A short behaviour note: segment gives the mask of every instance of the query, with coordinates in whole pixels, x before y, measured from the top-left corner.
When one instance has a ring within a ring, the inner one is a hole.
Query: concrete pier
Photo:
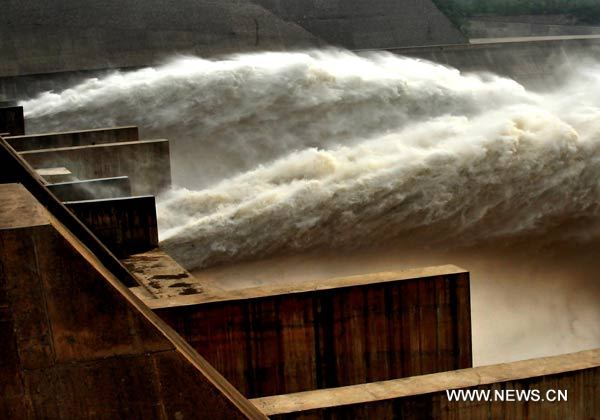
[[[139,140],[139,132],[137,126],[126,126],[122,127],[116,127],[54,133],[48,133],[14,136],[6,137],[5,139],[17,152],[35,150],[79,146],[85,146],[108,143],[127,142]]]
[[[150,250],[158,246],[158,233],[155,200],[153,196],[129,197],[67,202],[66,206],[118,257],[123,257]]]
[[[21,156],[34,168],[55,167],[67,167],[78,179],[89,179],[128,176],[131,182],[132,195],[156,195],[170,187],[171,181],[169,144],[168,140],[143,140],[137,141],[101,144],[36,150],[21,152]]]
[[[223,293],[217,296],[194,295],[147,301],[148,305],[177,331],[247,397],[255,397],[370,382],[470,367],[472,363],[469,288],[469,274],[453,265],[392,273],[382,273],[321,281],[316,284],[307,282],[294,288],[272,286]]]
[[[246,400],[201,357],[137,298],[61,223],[50,215],[23,186],[16,184],[0,184],[0,338],[3,344],[0,349],[0,410],[6,418],[197,418],[198,414],[216,419],[266,419],[264,415]]]
[[[591,35],[579,37],[553,37],[509,39],[481,40],[477,42],[464,45],[448,45],[417,47],[410,48],[404,47],[387,49],[389,51],[399,55],[425,59],[454,67],[463,72],[476,72],[491,73],[511,78],[531,89],[547,90],[549,86],[561,84],[565,75],[569,74],[568,70],[576,63],[592,59],[597,56],[600,51],[600,37]]]
[[[4,169],[0,174],[0,184],[17,183],[22,184],[52,215],[69,229],[97,258],[105,266],[127,286],[133,286],[138,284],[136,279],[77,217],[58,200],[47,188],[44,179],[39,175],[35,171],[4,139],[0,139],[0,167]]]
[[[60,200],[64,202],[69,201],[76,201],[102,199],[110,198],[127,197],[131,195],[131,184],[128,176],[120,176],[119,177],[103,178],[88,180],[82,180],[62,182],[58,183],[48,184],[48,189]]]

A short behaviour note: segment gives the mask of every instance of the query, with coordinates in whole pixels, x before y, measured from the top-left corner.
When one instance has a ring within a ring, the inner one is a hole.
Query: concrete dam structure
[[[67,0],[53,2],[8,0],[3,6],[3,13],[0,17],[0,49],[3,53],[0,65],[0,97],[22,98],[23,94],[57,87],[53,80],[67,80],[63,86],[91,73],[78,73],[84,71],[147,66],[158,64],[178,54],[213,56],[242,52],[273,50],[293,50],[330,45],[348,48],[388,48],[401,46],[432,45],[465,42],[465,38],[429,0],[378,0],[371,2],[285,2],[240,0],[215,1],[201,0],[170,1],[145,0],[125,3],[117,0],[76,2]],[[49,73],[75,73],[61,77],[40,77]]]
[[[10,0],[3,7],[4,13],[0,22],[3,56],[0,77],[54,72],[154,65],[174,54],[216,55],[244,51],[294,49],[312,47],[328,44],[352,49],[464,43],[465,38],[430,1],[404,0],[400,1],[378,0],[367,3],[358,1],[337,3],[333,2],[275,1],[180,1],[167,3],[153,0],[130,2],[107,1],[103,2],[59,0],[51,5],[42,1],[21,2]]]
[[[600,345],[596,251],[599,245],[600,103],[600,82],[593,59],[600,44],[596,36],[467,40],[430,1],[411,0],[360,2],[258,0],[157,2],[9,2],[0,18],[0,47],[7,52],[0,64],[0,346],[0,417],[11,419],[525,419],[600,419]]]
[[[318,418],[488,418],[490,411],[497,418],[594,418],[600,408],[600,350],[472,368],[469,272],[452,265],[329,279],[324,281],[226,290],[211,282],[198,281],[158,246],[154,196],[130,196],[132,191],[156,194],[168,187],[169,162],[160,160],[169,150],[155,147],[147,140],[138,140],[136,127],[13,136],[9,131],[22,132],[22,127],[3,127],[9,134],[0,140],[2,172],[0,219],[1,297],[0,329],[3,341],[0,408],[11,418]],[[509,388],[549,392],[554,389],[567,390],[569,397],[556,411],[556,403],[520,402],[471,403],[447,400],[446,390],[460,388],[496,392]],[[162,164],[142,178],[134,176],[133,167],[122,163],[128,156]],[[85,160],[85,150],[102,147],[118,165],[105,166],[102,159]],[[88,188],[92,182],[106,183],[109,189]],[[135,148],[122,156],[123,147]],[[126,182],[114,183],[109,176]]]
[[[4,8],[7,12],[0,16],[0,50],[4,51],[0,67],[0,101],[20,100],[33,97],[46,90],[60,91],[91,77],[102,77],[114,69],[127,69],[157,65],[180,55],[215,57],[243,52],[272,51],[290,51],[328,47],[339,47],[355,50],[389,50],[399,54],[418,57],[442,63],[467,71],[492,71],[537,88],[553,78],[552,69],[575,62],[594,54],[600,43],[595,35],[567,36],[550,36],[518,42],[479,39],[474,46],[431,2],[414,0],[362,2],[249,1],[213,2],[191,0],[168,7],[163,2],[147,1],[122,3],[118,1],[79,3],[62,0],[51,5],[46,2],[36,1],[24,3],[10,0]]]

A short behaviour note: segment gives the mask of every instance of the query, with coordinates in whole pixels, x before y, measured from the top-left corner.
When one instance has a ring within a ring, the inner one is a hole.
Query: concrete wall
[[[512,42],[493,42],[463,46],[454,46],[392,49],[390,51],[397,54],[421,58],[451,66],[466,72],[480,71],[493,73],[512,78],[529,88],[536,89],[545,89],[558,86],[570,69],[579,66],[586,60],[594,59],[600,55],[600,39],[592,38],[590,39],[564,39]]]
[[[208,301],[201,296],[205,303],[175,306],[179,298],[169,299],[164,308],[157,308],[160,302],[146,302],[238,389],[247,397],[254,397],[369,382],[469,367],[472,363],[469,288],[469,273],[458,271],[420,277],[418,270],[410,272],[391,273],[320,282],[316,285],[302,284],[302,292],[284,289],[278,293],[267,289],[247,290],[243,298],[232,296],[227,300]]]
[[[600,349],[558,356],[475,368],[370,384],[262,398],[252,401],[273,420],[343,420],[347,419],[368,420],[372,419],[385,420],[460,419],[483,420],[497,419],[510,420],[534,419],[545,420],[569,420],[596,419],[600,417]],[[459,389],[473,391],[491,392],[490,400],[450,401],[446,393],[447,389]],[[539,392],[540,400],[516,400],[516,392],[528,393]],[[567,392],[567,400],[549,401],[558,397],[556,391]],[[506,391],[506,401],[494,397],[496,392],[500,395]]]
[[[88,130],[53,133],[42,133],[36,134],[6,137],[5,139],[17,152],[33,150],[64,147],[81,146],[139,140],[138,126],[128,126],[126,127],[118,127]]]
[[[158,247],[158,233],[155,200],[154,196],[140,196],[123,198],[81,201],[66,203],[67,207],[74,212],[77,217],[118,257],[124,257]]]
[[[0,107],[0,133],[4,134],[17,135],[24,134],[25,130],[24,117],[23,107],[17,106],[12,106],[8,107]]]
[[[80,181],[79,180],[50,184],[46,187],[55,195],[57,199],[64,202],[69,201],[76,201],[115,198],[120,197],[126,197],[131,195],[131,185],[128,176],[119,176],[121,177],[103,178]]]
[[[157,318],[114,277],[65,227],[49,216],[40,204],[19,184],[0,185],[0,316],[0,411],[5,418],[59,418],[68,419],[91,418],[142,418],[146,419],[195,418],[200,414],[216,419],[265,418],[169,328]]]
[[[127,142],[37,150],[21,152],[21,156],[34,168],[65,167],[81,180],[122,176],[129,176],[133,195],[156,195],[170,187],[171,181],[169,144],[167,140],[145,140],[147,141]]]
[[[596,26],[574,25],[563,25],[517,22],[497,21],[486,19],[480,19],[474,18],[468,20],[468,33],[471,38],[490,38],[513,37],[544,36],[586,35],[600,34],[600,27]]]
[[[376,48],[380,49],[404,46],[436,45],[465,43],[466,39],[462,34],[430,0],[348,0],[344,1],[330,0],[315,1],[299,0],[253,0],[257,3],[286,20],[297,23],[315,35],[334,45],[352,49]]]
[[[0,65],[0,77],[80,70],[152,65],[178,53],[209,55],[263,49],[282,49],[315,46],[322,42],[293,23],[285,22],[263,8],[246,0],[134,0],[125,2],[117,0],[92,1],[56,0],[51,2],[40,0],[5,0],[0,17],[0,50],[2,54]]]

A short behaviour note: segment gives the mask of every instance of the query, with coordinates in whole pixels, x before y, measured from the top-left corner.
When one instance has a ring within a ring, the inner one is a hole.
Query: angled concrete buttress
[[[9,418],[154,418],[158,419],[177,418],[266,418],[251,404],[181,338],[129,291],[120,277],[128,271],[118,271],[120,263],[75,219],[45,188],[4,141],[0,139],[0,161],[6,170],[0,177],[0,337],[3,344],[0,348],[0,411]],[[20,178],[23,184],[10,183],[10,178]]]

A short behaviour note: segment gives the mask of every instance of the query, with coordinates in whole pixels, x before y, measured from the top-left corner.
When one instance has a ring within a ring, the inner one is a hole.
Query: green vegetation
[[[433,0],[436,5],[459,27],[464,28],[467,18],[471,16],[486,14],[506,16],[523,15],[538,15],[561,14],[571,15],[576,18],[578,22],[586,24],[600,24],[600,1],[596,0]]]

